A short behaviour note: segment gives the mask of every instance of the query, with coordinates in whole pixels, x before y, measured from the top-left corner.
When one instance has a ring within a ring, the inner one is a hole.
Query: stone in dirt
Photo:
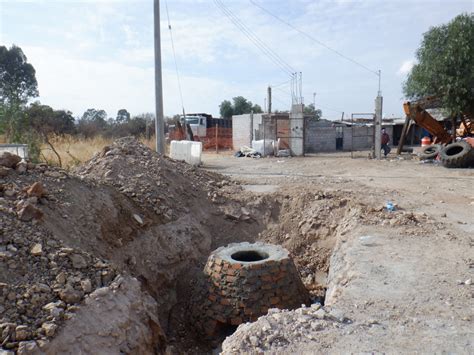
[[[62,301],[57,301],[59,302],[52,302],[44,306],[43,305],[43,310],[48,311],[50,314],[50,316],[58,318],[59,317],[64,313],[64,309],[60,308]]]
[[[91,279],[86,279],[81,281],[81,287],[85,293],[90,293],[92,290],[92,284],[90,280]]]
[[[1,156],[0,154],[0,165],[9,168],[14,168],[21,160],[21,158],[17,155],[12,154],[8,152],[4,152]]]
[[[27,188],[26,192],[29,197],[35,197],[39,198],[43,197],[46,193],[46,192],[41,182],[36,182]]]
[[[18,216],[20,220],[25,221],[30,221],[34,219],[41,219],[43,216],[43,212],[37,208],[35,207],[30,203],[25,203],[18,212]]]
[[[11,169],[3,166],[0,166],[0,177],[4,177],[8,175]]]
[[[69,256],[74,268],[79,269],[81,269],[87,267],[87,262],[84,257],[78,254],[73,254]]]
[[[143,225],[143,223],[144,223],[142,218],[137,214],[133,214],[133,216],[137,223],[140,223],[138,224]]]
[[[18,341],[26,340],[30,335],[30,333],[27,326],[21,325],[19,326],[17,326],[15,330],[15,339]]]
[[[12,198],[16,196],[16,194],[15,190],[10,189],[6,189],[4,192],[5,197],[10,198]]]
[[[67,303],[71,304],[80,302],[82,298],[82,293],[73,289],[70,285],[68,285],[58,293],[61,300]]]
[[[36,256],[40,256],[42,253],[42,244],[38,243],[37,243],[35,244],[34,244],[30,251],[31,255]]]
[[[27,355],[34,354],[38,353],[39,349],[39,348],[36,342],[34,341],[22,341],[24,342],[20,342],[19,345],[17,353],[19,355]]]
[[[46,336],[50,337],[54,336],[56,331],[58,327],[55,323],[51,322],[46,322],[42,324],[42,329],[44,329],[45,333]]]
[[[55,279],[57,283],[61,284],[61,285],[66,283],[67,276],[66,276],[65,272],[62,272],[58,274]]]
[[[25,173],[27,170],[27,163],[25,162],[21,162],[16,165],[16,171],[21,174]]]

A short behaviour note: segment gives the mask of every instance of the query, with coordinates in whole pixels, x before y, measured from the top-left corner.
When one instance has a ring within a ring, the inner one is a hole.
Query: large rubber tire
[[[464,141],[461,141],[449,144],[442,149],[440,153],[440,157],[442,165],[448,168],[464,168],[468,167],[473,163],[474,157],[474,150],[471,145]]]
[[[431,145],[423,147],[419,155],[420,160],[428,160],[435,159],[438,155],[440,152],[442,148],[442,146],[438,144],[433,144],[435,145]]]

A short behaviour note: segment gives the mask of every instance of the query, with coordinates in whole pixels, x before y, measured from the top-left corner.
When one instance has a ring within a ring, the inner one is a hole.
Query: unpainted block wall
[[[352,127],[345,127],[343,130],[344,137],[343,138],[343,149],[347,151],[356,150],[363,150],[370,149],[373,145],[374,140],[373,137],[373,127],[363,126],[361,127],[356,126]]]
[[[332,152],[336,151],[336,139],[337,135],[336,131],[336,127],[332,127],[332,123],[323,121],[312,122],[308,120],[306,127],[307,127],[305,139],[306,149],[306,153],[328,152]],[[374,143],[373,130],[375,128],[368,126],[356,126],[352,127],[343,127],[343,151],[360,150],[372,149]],[[393,132],[393,126],[384,126],[391,139],[389,145],[393,146],[392,140]]]
[[[236,115],[232,117],[232,139],[233,149],[236,150],[243,146],[251,146],[251,114],[244,114],[242,115]],[[262,114],[253,114],[253,131],[255,135],[255,130],[259,130],[259,125],[261,125],[262,119]]]
[[[305,149],[307,153],[325,152],[336,151],[336,128],[331,126],[333,125],[324,121],[307,121],[306,124],[305,145]]]

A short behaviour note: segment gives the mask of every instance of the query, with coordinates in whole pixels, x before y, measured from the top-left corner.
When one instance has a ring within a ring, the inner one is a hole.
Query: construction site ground
[[[42,164],[20,163],[18,157],[2,157],[0,163],[0,354],[134,354],[277,353],[413,353],[473,353],[474,189],[474,169],[449,170],[437,165],[423,164],[410,156],[377,161],[364,158],[351,159],[348,154],[332,154],[293,158],[236,158],[230,153],[204,154],[202,167],[195,167],[160,156],[129,136],[104,148],[89,161],[69,171]],[[280,245],[289,250],[312,302],[294,310],[270,310],[253,323],[226,324],[226,334],[209,340],[203,336],[207,330],[196,326],[205,313],[197,297],[206,285],[203,269],[210,254],[217,248],[238,242],[263,242]],[[392,202],[396,209],[388,212],[386,202]]]
[[[325,313],[316,307],[287,312],[270,314],[254,323],[240,326],[236,333],[224,342],[223,349],[225,353],[266,351],[284,353],[374,353],[413,352],[430,353],[437,352],[472,353],[474,349],[474,289],[472,285],[474,266],[474,169],[446,169],[440,166],[420,163],[417,159],[399,159],[393,156],[381,161],[371,160],[365,158],[351,159],[349,154],[323,154],[297,158],[236,158],[222,153],[204,155],[204,168],[227,175],[243,184],[245,188],[255,194],[312,194],[319,191],[336,194],[370,207],[368,212],[380,213],[373,223],[352,223],[350,228],[338,231],[334,236],[326,285]],[[395,206],[395,212],[384,211],[384,207],[390,200]],[[413,224],[394,216],[401,214],[417,222]],[[347,214],[335,223],[345,223],[351,216]],[[295,238],[306,238],[297,231]],[[318,258],[316,253],[307,257]]]

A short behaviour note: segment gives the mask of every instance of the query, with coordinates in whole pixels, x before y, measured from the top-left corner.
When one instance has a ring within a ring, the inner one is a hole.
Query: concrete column
[[[381,159],[381,139],[382,117],[382,113],[383,97],[381,96],[377,96],[375,100],[375,111],[374,138],[375,142],[374,143],[374,157],[379,160]]]
[[[303,104],[293,104],[291,110],[289,117],[290,123],[290,137],[289,142],[291,154],[295,156],[300,156],[304,155],[304,125]]]

